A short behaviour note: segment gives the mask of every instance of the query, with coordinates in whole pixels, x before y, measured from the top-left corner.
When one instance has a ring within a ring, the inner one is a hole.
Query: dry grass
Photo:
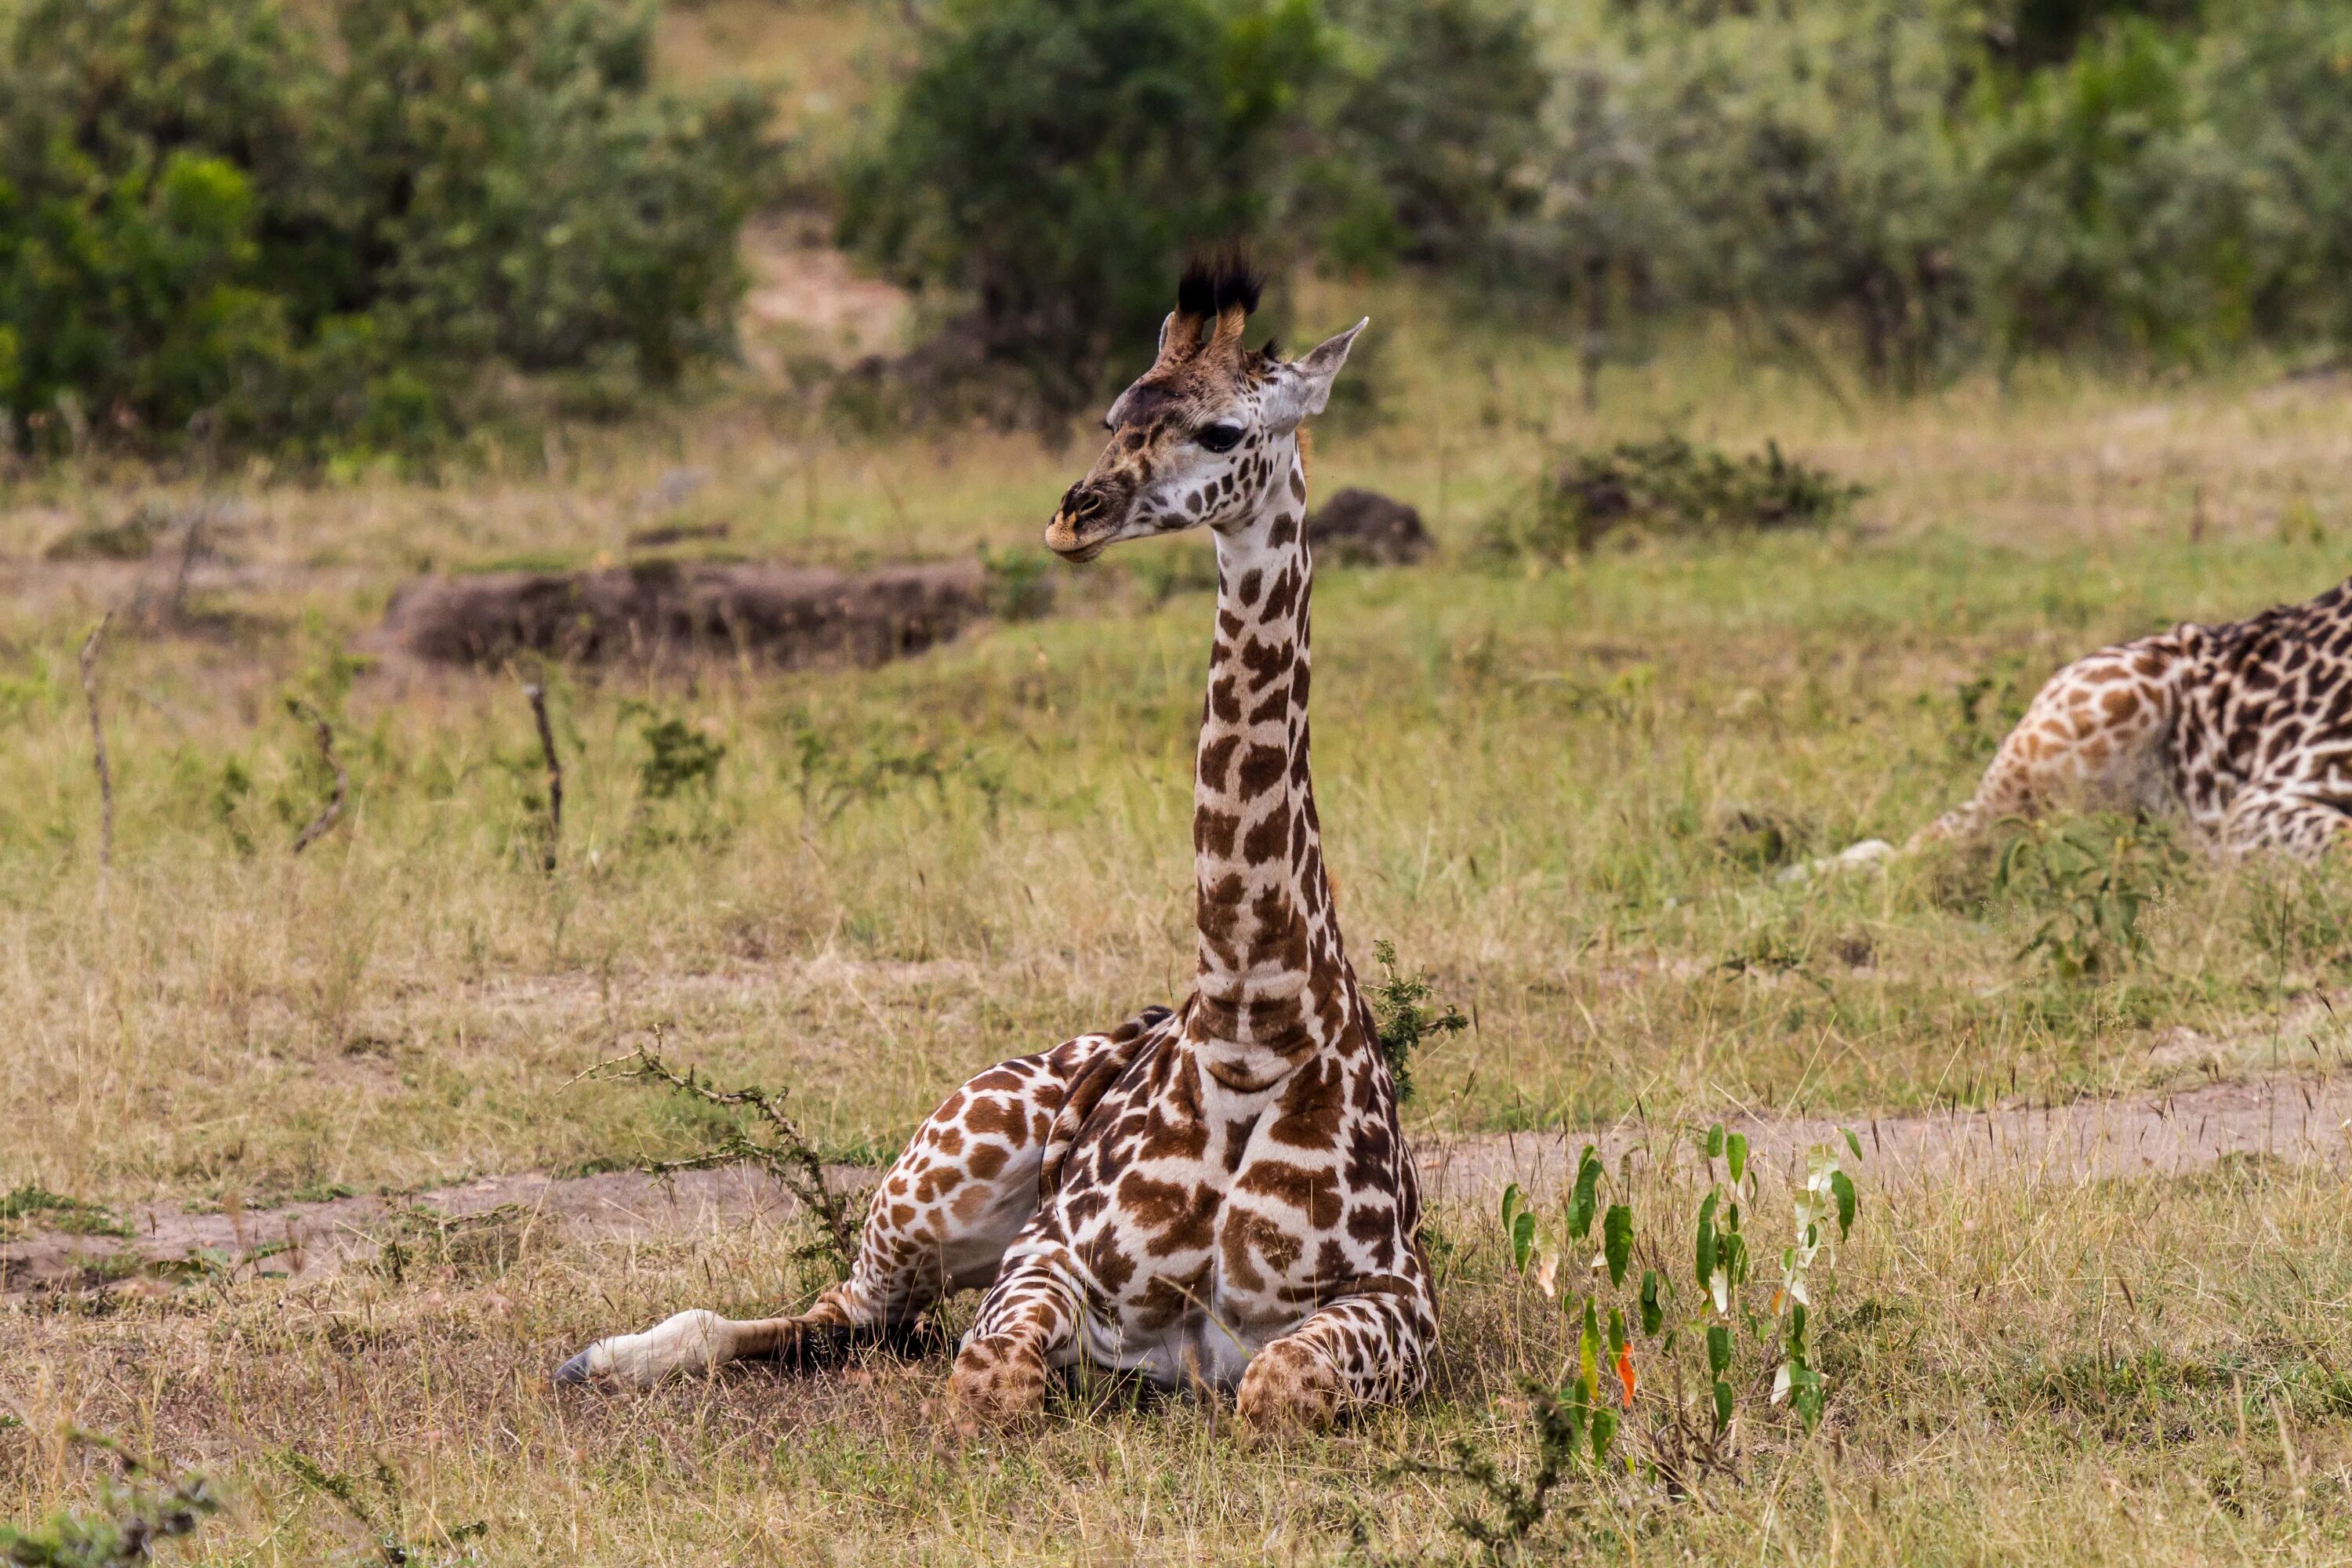
[[[558,1396],[544,1382],[553,1348],[692,1301],[752,1309],[805,1291],[792,1258],[798,1235],[761,1226],[645,1247],[491,1249],[392,1281],[362,1272],[297,1289],[256,1283],[84,1311],[23,1311],[8,1321],[5,1393],[26,1426],[0,1435],[0,1509],[35,1514],[79,1489],[80,1469],[50,1434],[68,1420],[236,1479],[233,1513],[198,1540],[194,1561],[314,1562],[349,1546],[337,1510],[296,1483],[280,1456],[299,1452],[334,1472],[395,1475],[410,1544],[478,1521],[488,1562],[1326,1562],[1348,1556],[1356,1533],[1382,1562],[1453,1555],[1446,1521],[1460,1494],[1392,1469],[1459,1436],[1517,1453],[1516,1375],[1556,1376],[1567,1344],[1556,1311],[1501,1272],[1492,1217],[1447,1215],[1446,1352],[1437,1389],[1419,1405],[1319,1439],[1256,1447],[1195,1405],[1072,1404],[1030,1436],[965,1444],[942,1438],[927,1411],[944,1363],[872,1359],[842,1373],[802,1380],[755,1371],[619,1401]],[[1679,1503],[1637,1479],[1580,1481],[1538,1545],[1617,1558],[2177,1563],[2336,1560],[2352,1548],[2351,1236],[2339,1175],[2252,1167],[2177,1183],[2052,1186],[2018,1179],[1866,1198],[1821,1357],[1836,1382],[1827,1420],[1811,1440],[1759,1405],[1743,1417],[1740,1469]],[[1667,1194],[1645,1173],[1636,1201],[1655,1207]],[[1770,1177],[1759,1215],[1780,1214]],[[1673,1236],[1643,1240],[1678,1260]]]
[[[226,1205],[690,1152],[712,1126],[656,1094],[569,1082],[649,1024],[720,1079],[792,1086],[793,1111],[835,1154],[879,1155],[972,1068],[1174,996],[1189,973],[1185,788],[1208,600],[1162,550],[1091,576],[1068,612],[879,671],[550,679],[568,788],[559,868],[541,869],[543,771],[530,710],[515,679],[353,670],[342,654],[410,572],[616,555],[645,521],[730,523],[730,550],[838,563],[1024,544],[1083,454],[980,434],[869,442],[748,393],[624,432],[569,432],[539,458],[427,487],[382,479],[304,488],[243,476],[181,632],[110,634],[100,669],[118,792],[114,872],[100,886],[95,784],[74,653],[100,609],[127,601],[139,569],[40,563],[66,528],[121,515],[153,480],[127,472],[44,475],[0,496],[0,1188]],[[1393,422],[1324,434],[1316,484],[1369,483],[1421,504],[1445,549],[1425,570],[1330,573],[1319,587],[1317,754],[1332,863],[1358,947],[1382,934],[1477,1020],[1420,1063],[1422,1131],[1479,1131],[1750,1104],[1850,1114],[2344,1062],[2341,1035],[2307,1026],[2352,959],[2327,882],[2179,872],[2151,918],[2155,958],[2095,988],[2057,989],[2016,955],[2035,917],[2002,903],[1982,865],[1925,862],[1884,879],[1778,885],[1770,861],[1908,829],[1965,790],[2011,703],[2069,654],[2179,617],[2235,615],[2335,580],[2352,449],[2329,388],[1984,384],[1858,416],[1706,339],[1610,377],[1600,420],[1574,413],[1572,366],[1543,349],[1323,284],[1298,309],[1312,322],[1369,306],[1393,342],[1371,363]],[[790,1233],[707,1234],[625,1252],[556,1239],[443,1270],[0,1308],[0,1511],[38,1513],[83,1485],[52,1433],[66,1416],[226,1476],[242,1500],[197,1556],[311,1562],[343,1538],[272,1452],[399,1475],[412,1539],[482,1519],[486,1561],[1327,1561],[1361,1519],[1369,1552],[1409,1555],[1447,1539],[1430,1484],[1381,1477],[1457,1433],[1513,1441],[1512,1375],[1551,1367],[1559,1333],[1496,1269],[1488,1219],[1454,1215],[1446,1381],[1433,1400],[1324,1441],[1258,1451],[1193,1406],[1066,1413],[1036,1442],[941,1447],[920,1411],[941,1369],[884,1363],[812,1384],[749,1376],[608,1405],[555,1400],[543,1373],[584,1338],[690,1303],[755,1308],[803,1294]],[[2256,1171],[2164,1185],[2042,1186],[1994,1177],[1876,1205],[1848,1267],[1831,1421],[1812,1442],[1759,1421],[1744,1478],[1685,1506],[1612,1482],[1547,1539],[1613,1554],[2157,1562],[2344,1557],[2352,1254],[2340,1173]],[[1768,437],[1874,487],[1854,525],[1825,535],[1618,552],[1534,577],[1480,571],[1465,548],[1480,514],[1533,479],[1547,443],[1653,434],[1663,423],[1742,448]],[[711,788],[646,796],[644,725],[675,714],[729,748]],[[331,788],[292,696],[331,716],[352,784],[343,822],[298,861],[287,847]],[[680,466],[711,477],[677,506],[645,501]],[[1991,675],[1973,725],[1955,693]]]

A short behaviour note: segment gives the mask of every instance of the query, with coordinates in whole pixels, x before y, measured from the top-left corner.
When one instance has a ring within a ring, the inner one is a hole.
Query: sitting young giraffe
[[[1243,344],[1258,280],[1230,264],[1187,271],[1152,364],[1109,408],[1110,443],[1089,476],[1066,492],[1045,538],[1066,559],[1087,562],[1115,542],[1206,526],[1216,541],[1219,596],[1195,779],[1197,984],[1184,1005],[988,1069],[953,1093],[920,1129],[872,1198],[853,1275],[798,1317],[740,1323],[691,1310],[646,1332],[601,1341],[564,1365],[561,1379],[641,1384],[740,1357],[800,1357],[819,1344],[903,1329],[946,1291],[989,1285],[948,1385],[959,1420],[1016,1418],[1043,1405],[1051,1373],[1081,1365],[1139,1372],[1159,1384],[1236,1390],[1239,1413],[1252,1422],[1326,1424],[1349,1405],[1404,1400],[1421,1388],[1436,1327],[1413,1163],[1399,1131],[1392,1083],[1340,938],[1322,860],[1308,767],[1308,555],[1299,426],[1324,405],[1361,321],[1293,363]]]
[[[2216,850],[2228,856],[2271,849],[2307,861],[2318,859],[2352,819],[2352,582],[2302,604],[2274,607],[2245,620],[2210,627],[2191,624],[2090,654],[2050,679],[1999,749],[1972,798],[1921,830],[1911,843],[1974,838],[2005,817],[2031,817],[2057,804],[2181,812]]]

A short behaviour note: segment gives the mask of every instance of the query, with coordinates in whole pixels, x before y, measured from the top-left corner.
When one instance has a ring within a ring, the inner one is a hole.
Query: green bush
[[[55,450],[91,432],[152,447],[171,445],[194,420],[217,438],[331,450],[416,447],[478,410],[485,369],[623,371],[638,384],[665,384],[692,359],[725,350],[735,296],[734,235],[762,176],[761,104],[744,92],[689,102],[651,88],[652,9],[623,0],[344,0],[326,10],[331,34],[283,0],[31,0],[0,14],[0,406],[28,445]]]
[[[1787,456],[1771,441],[1764,453],[1736,457],[1668,435],[1654,440],[1620,442],[1604,450],[1570,452],[1553,474],[1537,486],[1531,501],[1504,509],[1486,521],[1478,542],[1478,554],[1495,562],[1557,561],[1591,550],[1619,531],[1652,536],[1730,533],[1822,526],[1842,516],[1864,489],[1824,470]]]
[[[918,60],[870,147],[856,158],[845,179],[844,237],[907,283],[946,289],[971,303],[963,327],[982,361],[1015,369],[1031,381],[1049,418],[1073,412],[1097,391],[1110,358],[1148,343],[1169,306],[1171,280],[1189,248],[1261,234],[1270,215],[1279,134],[1295,114],[1296,84],[1320,72],[1327,46],[1318,15],[1303,0],[1255,5],[1213,0],[950,0],[920,34]]]
[[[1148,353],[1186,253],[1239,240],[1276,266],[1324,258],[1349,268],[1461,259],[1529,195],[1521,175],[1538,143],[1535,112],[1549,89],[1523,0],[1340,0],[1327,11],[1311,0],[949,0],[919,31],[916,65],[844,177],[843,237],[899,281],[936,292],[953,324],[933,353],[933,365],[963,374],[1009,369],[1030,384],[1034,413],[1055,422],[1098,395],[1109,366]]]

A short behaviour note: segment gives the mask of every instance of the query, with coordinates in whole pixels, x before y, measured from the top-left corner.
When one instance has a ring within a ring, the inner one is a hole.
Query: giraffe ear
[[[1290,428],[1321,413],[1328,404],[1332,384],[1347,359],[1353,342],[1369,322],[1369,317],[1321,343],[1301,359],[1282,368],[1268,406],[1267,424],[1278,429]]]

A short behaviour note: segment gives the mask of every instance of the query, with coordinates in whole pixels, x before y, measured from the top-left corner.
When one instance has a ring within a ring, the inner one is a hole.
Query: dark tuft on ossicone
[[[1178,312],[1188,315],[1213,319],[1237,306],[1246,314],[1255,310],[1259,304],[1265,279],[1238,247],[1189,262],[1181,277],[1178,290]]]

